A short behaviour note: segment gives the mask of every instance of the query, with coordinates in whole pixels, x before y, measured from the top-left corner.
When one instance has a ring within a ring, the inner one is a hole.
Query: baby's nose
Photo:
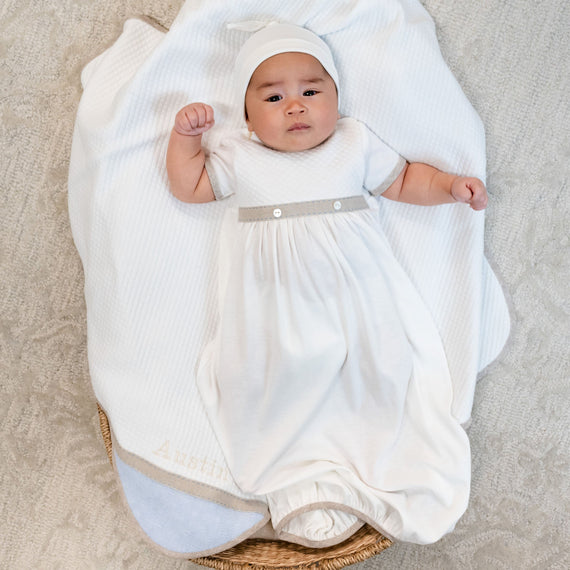
[[[299,101],[297,100],[293,100],[290,104],[287,109],[287,114],[290,115],[302,113],[304,113],[306,109],[304,105]]]

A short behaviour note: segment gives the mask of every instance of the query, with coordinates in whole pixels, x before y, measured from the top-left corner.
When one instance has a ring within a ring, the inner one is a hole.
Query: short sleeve
[[[365,189],[369,191],[373,196],[378,196],[385,192],[398,177],[406,165],[406,160],[374,134],[367,127],[363,126],[366,138],[365,145],[365,152],[366,170],[364,184]]]
[[[206,150],[205,166],[210,182],[216,200],[222,200],[234,194],[235,181],[234,170],[234,158],[233,145],[223,143],[213,150]]]

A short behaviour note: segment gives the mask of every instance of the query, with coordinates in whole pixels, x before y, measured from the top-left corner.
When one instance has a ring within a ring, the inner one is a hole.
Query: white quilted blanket
[[[427,162],[447,171],[485,178],[485,141],[482,123],[441,58],[432,20],[416,0],[361,0],[354,2],[244,0],[240,2],[187,0],[168,34],[131,19],[116,43],[87,66],[82,75],[84,91],[77,117],[69,176],[69,208],[74,237],[85,271],[90,371],[96,397],[108,415],[113,430],[115,463],[129,507],[147,535],[167,551],[184,556],[198,556],[222,550],[254,534],[271,519],[265,498],[244,495],[233,481],[222,453],[206,417],[195,384],[195,364],[216,325],[214,260],[225,203],[186,205],[170,196],[165,169],[166,147],[175,112],[189,101],[203,100],[215,107],[217,124],[204,141],[213,144],[242,121],[242,111],[233,105],[232,62],[249,33],[226,28],[227,23],[253,19],[287,21],[308,27],[327,41],[337,62],[343,91],[341,113],[359,119],[409,161]],[[443,342],[453,387],[452,415],[460,425],[469,421],[477,373],[498,355],[509,333],[509,317],[502,292],[483,255],[483,216],[462,205],[427,208],[381,201],[380,219],[395,254],[433,316]],[[451,529],[462,512],[452,511],[422,526],[412,522],[393,538],[418,542],[433,542]],[[321,546],[341,541],[352,528],[329,528],[311,540],[296,536],[295,541]]]

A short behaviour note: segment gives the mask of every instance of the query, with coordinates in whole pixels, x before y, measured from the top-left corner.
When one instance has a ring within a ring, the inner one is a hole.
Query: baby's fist
[[[182,108],[176,115],[174,128],[179,133],[183,135],[192,136],[200,135],[209,130],[214,124],[214,112],[212,107],[203,103],[192,103]]]
[[[469,204],[473,210],[481,210],[487,207],[488,197],[485,186],[482,181],[477,178],[458,177],[453,181],[451,189],[451,195],[456,201]]]

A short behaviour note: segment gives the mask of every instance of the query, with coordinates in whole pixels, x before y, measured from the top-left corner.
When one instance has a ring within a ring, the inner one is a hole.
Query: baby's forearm
[[[437,205],[456,202],[455,198],[451,195],[451,190],[453,183],[458,177],[444,172],[443,172],[429,165],[421,163],[413,163],[408,165],[404,175],[400,192],[399,201],[420,205]]]
[[[174,127],[171,133],[167,154],[167,170],[171,191],[175,197],[184,202],[201,203],[213,201],[215,198],[205,166],[205,154],[202,147],[202,134],[210,129],[214,124],[214,112],[212,107],[203,103],[192,103],[182,108],[176,115]]]
[[[166,159],[167,170],[171,191],[175,197],[182,201],[189,202],[202,201],[197,199],[196,192],[200,184],[200,180],[205,174],[205,155],[201,145],[202,135],[183,135],[173,129],[171,134],[167,152],[167,161]]]

